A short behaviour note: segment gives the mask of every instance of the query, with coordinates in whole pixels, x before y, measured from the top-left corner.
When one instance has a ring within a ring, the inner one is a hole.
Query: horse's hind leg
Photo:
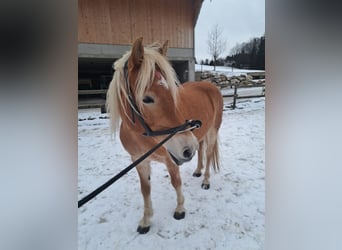
[[[175,165],[171,160],[168,160],[166,164],[169,173],[171,178],[171,182],[173,186],[175,189],[177,197],[177,206],[175,210],[174,215],[173,217],[178,220],[183,219],[185,216],[184,201],[184,197],[182,191],[182,183],[179,171],[179,166]]]
[[[150,162],[143,162],[137,166],[137,170],[140,178],[141,190],[143,196],[144,204],[144,213],[143,217],[140,221],[137,230],[140,234],[144,234],[148,232],[150,228],[150,220],[153,214],[153,210],[152,205],[150,191],[151,193],[150,177],[151,171]]]
[[[203,168],[203,164],[204,148],[203,141],[199,143],[198,156],[198,160],[197,167],[193,174],[194,177],[199,177],[201,176],[201,172]]]
[[[210,187],[210,180],[209,182],[210,174],[210,157],[211,156],[207,155],[206,165],[204,174],[204,178],[201,186],[203,190],[204,189],[209,189]]]
[[[201,172],[203,168],[204,167],[203,162],[205,162],[205,167],[204,178],[201,187],[204,189],[209,189],[210,185],[209,181],[210,175],[210,167],[212,151],[213,150],[211,146],[210,145],[210,140],[208,134],[204,140],[205,141],[200,142],[199,146],[198,155],[198,164],[196,169],[193,174],[194,177],[199,177],[203,174]]]
[[[206,164],[205,168],[204,177],[201,187],[204,189],[209,189],[210,187],[210,180],[209,182],[210,176],[210,167],[212,164],[215,171],[219,169],[218,156],[218,148],[217,135],[218,137],[217,131],[216,131],[207,135],[206,142],[207,145],[206,150]]]

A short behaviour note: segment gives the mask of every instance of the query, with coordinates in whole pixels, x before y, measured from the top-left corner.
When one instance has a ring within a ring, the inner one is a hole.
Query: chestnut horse
[[[208,82],[188,82],[180,85],[175,73],[166,57],[168,46],[168,40],[162,47],[155,43],[144,48],[142,42],[143,38],[139,38],[134,42],[132,49],[115,62],[114,66],[115,72],[107,93],[107,108],[110,114],[112,129],[114,133],[120,128],[120,139],[124,148],[131,156],[133,162],[167,136],[170,129],[182,125],[187,120],[200,120],[202,124],[200,128],[192,131],[188,130],[182,133],[178,133],[143,162],[137,166],[137,171],[140,178],[141,190],[144,202],[144,213],[137,230],[141,234],[149,232],[150,220],[153,214],[150,192],[150,175],[151,171],[150,162],[157,161],[165,164],[170,175],[172,184],[177,194],[177,205],[173,217],[178,220],[185,218],[184,199],[179,168],[182,163],[190,161],[198,149],[198,165],[192,176],[199,177],[205,165],[204,178],[202,185],[202,189],[209,189],[210,165],[212,165],[215,171],[219,169],[218,132],[222,120],[223,102],[221,93],[216,86]]]

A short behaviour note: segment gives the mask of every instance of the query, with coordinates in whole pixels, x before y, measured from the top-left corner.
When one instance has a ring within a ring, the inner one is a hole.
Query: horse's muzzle
[[[186,162],[190,161],[193,157],[195,153],[195,151],[191,150],[192,149],[185,147],[187,148],[184,148],[182,157],[177,157],[170,152],[168,150],[169,155],[170,155],[172,160],[176,163],[176,165],[180,166],[181,165],[185,162]]]

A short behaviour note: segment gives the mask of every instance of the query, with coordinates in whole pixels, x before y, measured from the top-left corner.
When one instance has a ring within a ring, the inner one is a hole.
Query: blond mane
[[[144,58],[140,67],[136,83],[136,89],[134,94],[136,98],[136,102],[137,106],[140,111],[143,109],[143,102],[142,102],[145,93],[152,85],[156,70],[157,65],[165,79],[169,90],[176,105],[177,105],[178,93],[179,81],[174,70],[167,59],[159,52],[160,46],[156,43],[155,43],[144,48]],[[130,103],[127,90],[125,85],[124,66],[125,63],[131,55],[131,51],[127,52],[119,59],[114,64],[114,68],[115,72],[107,92],[107,98],[106,102],[107,110],[110,113],[111,127],[113,133],[117,132],[120,124],[120,120],[122,119],[120,110],[122,110],[129,120],[130,118],[124,107],[125,100]]]

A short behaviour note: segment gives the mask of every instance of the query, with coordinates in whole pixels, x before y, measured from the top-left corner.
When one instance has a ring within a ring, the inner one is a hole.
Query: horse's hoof
[[[175,212],[173,217],[177,220],[183,219],[185,216],[185,212],[180,212],[182,213],[176,212]]]
[[[200,177],[201,176],[201,172],[199,173],[194,172],[193,175],[193,177]]]
[[[204,188],[206,190],[210,188],[210,184],[204,184],[204,182],[201,186],[203,190]]]
[[[147,227],[138,226],[137,231],[138,232],[141,234],[145,234],[149,231],[150,227],[149,226]]]

